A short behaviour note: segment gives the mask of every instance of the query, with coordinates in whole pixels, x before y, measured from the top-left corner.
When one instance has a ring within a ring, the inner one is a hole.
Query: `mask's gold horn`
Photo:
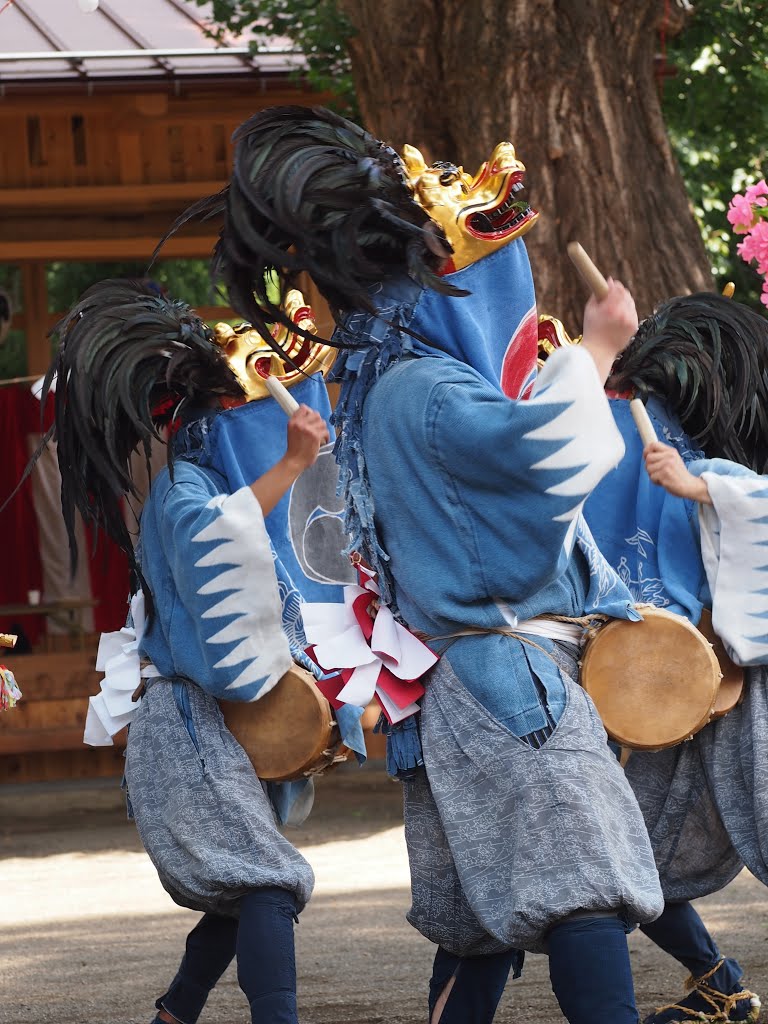
[[[403,162],[406,168],[409,178],[416,179],[427,169],[427,165],[421,153],[416,147],[406,144],[403,148],[402,156]]]
[[[236,338],[236,333],[230,325],[222,322],[217,322],[214,327],[214,339],[217,345],[225,349],[230,341]]]

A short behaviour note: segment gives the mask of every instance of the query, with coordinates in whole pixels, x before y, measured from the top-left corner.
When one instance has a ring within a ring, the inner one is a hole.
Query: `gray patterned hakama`
[[[653,753],[633,752],[626,766],[627,776],[643,811],[654,851],[665,896],[668,901],[695,899],[723,888],[746,865],[757,878],[768,886],[768,668],[748,668],[744,699],[740,705],[696,734],[693,739],[670,749]]]
[[[493,718],[460,682],[445,656],[430,675],[420,717],[426,770],[404,783],[406,835],[411,866],[413,903],[407,918],[424,935],[456,955],[482,955],[514,947],[534,952],[546,952],[546,933],[558,921],[578,912],[616,912],[629,922],[650,922],[661,913],[663,902],[653,855],[639,807],[617,761],[607,745],[606,733],[587,694],[564,674],[568,705],[551,736],[540,750],[526,744]]]
[[[217,701],[195,684],[185,681],[197,742],[196,747],[176,702],[170,680],[152,680],[131,723],[126,758],[126,780],[139,834],[165,888],[177,904],[197,911],[236,916],[240,897],[250,890],[266,886],[278,886],[294,892],[300,909],[308,902],[315,881],[312,869],[302,856],[278,830],[268,798],[245,752],[226,727]]]

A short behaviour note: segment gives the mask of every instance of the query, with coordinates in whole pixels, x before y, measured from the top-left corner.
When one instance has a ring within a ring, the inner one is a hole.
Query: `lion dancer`
[[[648,936],[689,970],[688,993],[647,1017],[648,1024],[670,1024],[695,1020],[757,1020],[761,1001],[744,987],[739,962],[723,955],[689,900],[720,890],[746,865],[755,877],[768,885],[768,862],[764,838],[768,814],[768,762],[764,738],[768,723],[768,570],[764,551],[768,538],[768,437],[766,369],[768,365],[768,322],[744,306],[717,294],[699,294],[666,301],[644,322],[620,359],[609,382],[614,394],[612,411],[628,450],[622,463],[594,490],[585,513],[601,549],[639,601],[666,608],[698,624],[704,608],[712,611],[712,624],[735,662],[746,667],[743,702],[682,745],[656,753],[633,751],[625,771],[641,805],[654,849],[666,901],[664,913],[654,923],[641,925]],[[642,396],[659,440],[644,448],[631,417],[628,398]]]
[[[622,285],[613,282],[607,300],[587,304],[584,348],[557,354],[537,382],[534,292],[522,235],[537,219],[521,196],[523,169],[509,144],[501,144],[474,179],[449,162],[427,167],[414,149],[404,158],[359,128],[325,110],[285,107],[256,114],[236,132],[235,166],[215,265],[237,309],[255,325],[273,321],[276,312],[262,283],[271,269],[287,288],[293,273],[307,270],[336,313],[342,392],[335,419],[342,430],[337,444],[352,548],[376,571],[382,599],[407,626],[430,639],[443,656],[428,678],[417,724],[424,753],[403,763],[406,831],[412,882],[411,923],[438,946],[429,1002],[431,1024],[488,1024],[512,966],[519,974],[524,950],[549,953],[552,984],[565,1016],[574,1024],[635,1024],[637,1017],[625,932],[633,922],[651,922],[663,908],[657,873],[640,810],[578,681],[578,650],[585,616],[600,612],[631,620],[636,616],[629,592],[600,556],[580,512],[587,495],[624,452],[602,389],[608,370],[636,327],[634,303]]]
[[[98,658],[106,673],[101,693],[90,701],[85,742],[107,745],[117,730],[129,724],[126,758],[127,795],[143,843],[173,901],[204,914],[189,936],[179,972],[158,1003],[154,1024],[195,1024],[212,987],[234,957],[254,1023],[297,1024],[293,923],[311,895],[314,880],[311,867],[279,830],[278,823],[302,821],[312,805],[312,782],[262,784],[245,752],[225,726],[218,700],[254,702],[273,688],[296,660],[307,665],[300,606],[307,597],[331,598],[350,571],[340,555],[341,529],[331,500],[336,472],[329,450],[328,400],[318,361],[322,355],[309,330],[289,320],[300,341],[283,343],[294,362],[285,375],[301,405],[290,420],[267,394],[258,365],[270,360],[271,344],[249,329],[209,328],[183,303],[170,301],[148,282],[107,280],[87,290],[59,327],[61,347],[45,382],[43,401],[57,372],[54,436],[62,478],[62,505],[75,560],[74,510],[119,543],[132,567],[131,617],[123,631],[103,637]],[[131,456],[138,450],[147,456],[169,423],[168,466],[155,477],[141,515],[138,546],[135,552],[120,498],[137,492]],[[363,750],[357,709],[342,709],[337,716],[347,743]]]

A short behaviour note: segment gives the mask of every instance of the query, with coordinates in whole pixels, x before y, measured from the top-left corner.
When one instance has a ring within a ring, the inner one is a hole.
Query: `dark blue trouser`
[[[661,916],[649,924],[641,925],[641,930],[658,946],[687,968],[692,976],[700,977],[708,972],[721,959],[721,955],[715,942],[707,930],[702,920],[691,904],[687,902],[667,903]]]
[[[594,1024],[597,1020],[617,1024],[637,1024],[638,1019],[624,925],[614,915],[565,921],[553,928],[548,935],[550,976],[552,987],[564,1015],[571,1024]],[[439,1024],[491,1024],[511,968],[519,954],[515,950],[493,956],[461,959],[439,949],[436,955],[429,1000],[430,1019],[439,994],[454,974],[455,981],[441,1016]]]
[[[253,1024],[298,1024],[296,1000],[296,973],[293,928],[296,917],[296,901],[293,893],[277,887],[266,887],[248,893],[240,901],[240,919],[205,914],[188,936],[185,953],[178,971],[168,990],[156,1003],[158,1009],[163,1008],[183,1024],[195,1024],[211,991],[234,957],[237,956],[238,983],[248,999]]]
[[[667,903],[661,916],[652,923],[641,926],[642,930],[653,942],[687,968],[693,978],[701,978],[706,975],[721,961],[720,967],[707,978],[706,984],[712,988],[727,995],[741,991],[742,969],[736,960],[730,958],[724,959],[700,917],[689,902]],[[695,1011],[712,1014],[712,1006],[695,992],[680,998],[679,1003]],[[750,1010],[749,999],[739,1002],[731,1012],[730,1019],[737,1020],[745,1019]],[[662,1011],[651,1014],[646,1020],[661,1024],[668,1019],[676,1019],[680,1013],[675,1011]]]

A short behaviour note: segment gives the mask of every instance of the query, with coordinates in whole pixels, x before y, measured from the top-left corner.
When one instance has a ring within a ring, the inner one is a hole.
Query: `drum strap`
[[[432,641],[453,640],[461,637],[488,634],[506,635],[522,640],[531,635],[579,645],[588,638],[590,630],[603,623],[605,616],[595,616],[573,617],[551,615],[541,615],[518,623],[514,626],[480,627],[471,626],[446,634],[435,636],[419,633],[415,634],[427,642]]]
[[[493,634],[509,636],[533,647],[550,657],[550,653],[530,638],[536,636],[581,646],[592,636],[594,631],[604,624],[608,617],[601,615],[574,617],[554,615],[542,615],[520,622],[515,626],[481,627],[470,626],[447,634],[436,636],[414,631],[416,636],[427,644],[449,641],[438,653],[443,654],[454,641],[462,637]]]

